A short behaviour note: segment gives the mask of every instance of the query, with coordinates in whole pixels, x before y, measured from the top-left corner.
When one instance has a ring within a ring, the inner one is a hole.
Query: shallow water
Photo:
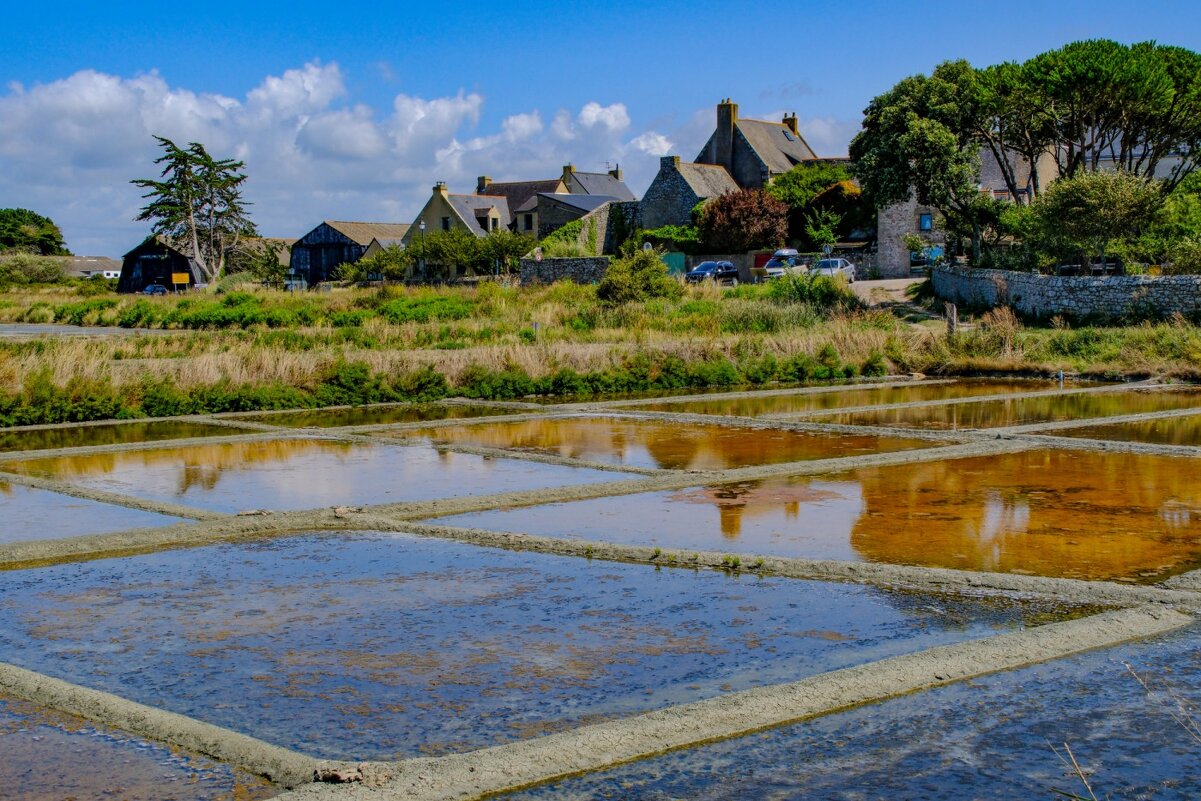
[[[1064,608],[900,593],[854,585],[767,579],[507,551],[402,535],[323,535],[230,544],[0,574],[0,651],[14,664],[227,727],[319,757],[372,759],[467,750],[737,690],[785,681],[1062,616]]]
[[[236,418],[241,420],[293,428],[313,427],[317,428],[419,422],[469,418],[517,413],[524,410],[519,409],[478,405],[451,405],[427,404],[404,406],[369,406],[335,409],[325,409],[246,416]]]
[[[346,504],[386,503],[553,487],[574,484],[621,480],[621,474],[453,453],[440,453],[428,448],[350,443],[315,439],[268,440],[49,458],[10,463],[6,469],[32,475],[50,477],[97,489],[224,512],[258,509],[287,510]]]
[[[652,420],[606,417],[571,417],[431,428],[404,433],[438,442],[521,450],[606,463],[650,468],[708,470],[819,459],[929,447],[929,442],[910,439],[831,435],[771,429],[760,430],[716,425],[681,424]]]
[[[67,448],[156,441],[185,438],[239,434],[237,430],[221,426],[181,421],[156,421],[147,422],[24,431],[7,431],[0,428],[0,451],[16,451]]]
[[[1050,749],[1066,742],[1088,775],[1097,798],[1179,801],[1201,797],[1201,747],[1171,715],[1178,700],[1201,721],[1201,631],[1194,629],[1164,639],[1096,652],[916,694],[760,734],[688,750],[503,797],[509,801],[607,799],[638,801],[765,798],[779,801],[841,799],[928,799],[932,800],[1061,798],[1055,789],[1088,798],[1086,789]],[[1152,692],[1145,691],[1122,663],[1130,663],[1150,684]]]
[[[119,531],[132,528],[161,526],[182,521],[178,518],[94,501],[28,487],[0,480],[0,543],[51,539]]]
[[[112,729],[0,696],[0,797],[14,801],[111,801],[256,801],[277,795],[278,790],[262,780],[224,764],[180,752]]]
[[[1201,406],[1201,389],[1178,389],[1158,392],[1153,391],[1131,390],[994,401],[859,412],[822,417],[820,421],[840,424],[937,429],[989,428],[1160,411]]]
[[[929,384],[918,382],[908,385],[816,393],[744,398],[716,398],[685,402],[664,402],[644,405],[637,408],[654,411],[758,417],[763,415],[817,411],[840,408],[1023,392],[1032,392],[1057,388],[1058,384],[1052,381],[967,379],[950,383]]]
[[[1140,442],[1170,445],[1201,446],[1201,415],[1139,422],[1096,426],[1039,432],[1057,436],[1062,436],[1108,440]]]
[[[1201,460],[1118,453],[1033,451],[1013,454],[866,469],[831,476],[778,479],[629,496],[459,515],[429,521],[449,525],[657,546],[671,550],[706,550],[890,563],[1092,579],[1155,580],[1201,566]]]

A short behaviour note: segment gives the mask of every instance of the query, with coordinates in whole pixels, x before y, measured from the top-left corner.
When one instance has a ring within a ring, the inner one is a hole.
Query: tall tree
[[[1100,255],[1103,264],[1111,242],[1132,239],[1153,221],[1165,201],[1159,187],[1127,172],[1081,172],[1080,174],[1055,181],[1032,207],[1036,224],[1050,249],[1065,245],[1089,256]]]
[[[865,196],[878,207],[904,202],[915,196],[919,203],[936,208],[945,218],[970,232],[974,263],[979,261],[983,229],[992,215],[979,190],[980,151],[973,99],[962,94],[963,63],[954,62],[940,67],[931,77],[919,75],[903,79],[890,91],[872,100],[865,112],[863,128],[850,144],[850,155]]]
[[[228,254],[236,249],[241,238],[258,235],[246,211],[249,204],[242,199],[242,188],[245,181],[244,162],[231,159],[217,159],[211,156],[202,144],[193,142],[183,149],[167,138],[154,136],[164,153],[154,163],[163,165],[159,179],[136,179],[130,182],[148,191],[143,196],[149,202],[135,219],[139,221],[153,221],[152,233],[166,237],[190,252],[204,281],[211,282],[221,275]]]
[[[64,244],[63,235],[59,227],[49,218],[27,209],[17,208],[0,209],[0,250],[15,250],[32,252],[42,255],[70,255]]]

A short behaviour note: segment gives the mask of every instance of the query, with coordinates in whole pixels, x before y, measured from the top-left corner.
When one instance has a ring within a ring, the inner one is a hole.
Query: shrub
[[[379,306],[379,314],[392,323],[399,324],[410,322],[426,323],[432,320],[457,320],[467,318],[472,314],[475,305],[472,300],[454,295],[420,295],[409,297],[402,297]]]
[[[862,303],[843,279],[829,276],[806,273],[801,275],[789,274],[770,283],[768,292],[768,296],[777,303],[807,303],[822,309],[845,311],[862,307]]]
[[[667,266],[657,252],[638,249],[632,253],[612,260],[604,277],[597,287],[597,298],[610,305],[614,305],[655,298],[675,299],[682,295],[683,289],[680,283],[669,276]]]

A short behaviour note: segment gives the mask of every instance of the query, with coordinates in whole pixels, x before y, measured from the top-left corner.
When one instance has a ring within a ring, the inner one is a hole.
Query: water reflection
[[[919,401],[1045,390],[1058,387],[1054,382],[1027,380],[969,380],[950,383],[929,384],[917,383],[899,386],[815,393],[743,398],[715,398],[686,402],[660,402],[638,407],[646,410],[719,415],[756,416]]]
[[[430,448],[364,444],[314,439],[284,439],[267,441],[217,443],[185,447],[36,459],[6,465],[8,470],[65,480],[91,488],[233,513],[253,509],[301,509],[352,503],[382,503],[523,490],[622,479],[612,473],[453,453],[439,453]]]
[[[377,407],[372,406],[244,416],[237,419],[293,428],[314,427],[324,428],[332,427],[419,422],[469,418],[517,413],[524,410],[519,409],[481,405],[455,405],[422,404],[418,405]]]
[[[225,427],[191,422],[171,421],[133,423],[24,431],[5,431],[0,428],[0,451],[22,451],[133,443],[185,438],[227,435],[238,432]]]
[[[1095,426],[1043,432],[1051,435],[1122,441],[1143,442],[1157,444],[1191,446],[1201,446],[1201,415],[1131,423],[1102,426]]]
[[[524,450],[598,462],[667,469],[713,470],[752,465],[770,464],[927,447],[928,443],[919,440],[818,434],[780,430],[759,430],[716,425],[685,425],[656,421],[609,418],[570,418],[503,422],[469,426],[426,429],[412,433],[439,442]]]
[[[658,546],[668,549],[727,550],[813,558],[855,560],[1093,579],[1157,580],[1201,565],[1201,461],[1134,454],[1039,451],[996,456],[866,469],[827,477],[782,479],[664,493],[644,493],[625,497],[447,517],[439,523]]]
[[[1134,390],[1066,395],[872,411],[844,414],[823,418],[823,422],[831,422],[851,425],[888,426],[940,429],[986,428],[1160,411],[1201,406],[1201,389],[1178,389],[1158,392]]]

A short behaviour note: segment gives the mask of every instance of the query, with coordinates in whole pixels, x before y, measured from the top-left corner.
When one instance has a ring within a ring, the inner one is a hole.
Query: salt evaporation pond
[[[1201,389],[1190,388],[1157,391],[1145,390],[1123,390],[961,403],[935,406],[923,406],[855,412],[821,417],[822,422],[852,425],[952,430],[1001,427],[1172,410],[1201,406]]]
[[[113,801],[257,801],[275,796],[280,791],[261,779],[212,760],[181,753],[160,744],[0,695],[0,796],[9,801]]]
[[[239,415],[236,419],[279,426],[295,428],[313,427],[320,428],[369,425],[380,425],[461,419],[518,413],[523,410],[517,408],[459,404],[415,404],[417,405],[367,406],[285,412],[256,415]]]
[[[86,447],[159,441],[175,439],[229,435],[237,435],[239,431],[223,426],[190,421],[165,420],[160,421],[134,422],[27,430],[0,430],[0,452]]]
[[[710,470],[878,453],[927,447],[932,443],[923,440],[869,436],[817,434],[797,431],[700,424],[683,425],[659,420],[587,416],[484,423],[413,430],[403,435],[437,442],[519,450],[610,464],[678,470]]]
[[[794,680],[822,672],[1060,618],[1071,610],[1042,604],[948,598],[844,584],[760,578],[508,551],[398,534],[319,534],[259,542],[226,544],[0,574],[0,653],[21,667],[230,728],[288,748],[326,758],[380,759],[468,750],[748,688]]]
[[[781,801],[825,799],[924,799],[944,801],[983,798],[1021,798],[1088,797],[1087,790],[1050,748],[1069,744],[1098,798],[1188,801],[1201,797],[1198,739],[1172,717],[1181,707],[1195,711],[1201,700],[1201,631],[1196,626],[1163,639],[1099,651],[923,692],[759,734],[691,749],[502,797],[507,801],[615,799],[634,800],[769,798]],[[1148,693],[1126,667],[1127,663],[1150,685]]]
[[[27,487],[0,479],[0,543],[52,539],[120,531],[133,528],[161,526],[181,522],[180,518],[129,508]]]
[[[26,474],[64,480],[80,486],[222,512],[235,512],[253,509],[286,510],[349,504],[388,503],[497,493],[620,480],[622,474],[455,453],[438,452],[431,448],[350,443],[317,439],[282,439],[267,441],[204,444],[186,447],[53,457],[7,464],[6,469]]]
[[[429,520],[438,524],[661,547],[670,551],[702,550],[900,564],[1091,579],[1156,580],[1201,566],[1201,461],[1143,454],[1038,450],[982,457],[860,469],[835,475],[773,479],[626,496],[457,515]]]
[[[735,398],[716,397],[690,401],[668,401],[638,405],[638,409],[651,411],[756,417],[764,415],[812,412],[841,408],[959,398],[999,394],[1029,392],[1056,389],[1059,385],[1051,381],[969,379],[951,382],[916,382],[893,386]]]

